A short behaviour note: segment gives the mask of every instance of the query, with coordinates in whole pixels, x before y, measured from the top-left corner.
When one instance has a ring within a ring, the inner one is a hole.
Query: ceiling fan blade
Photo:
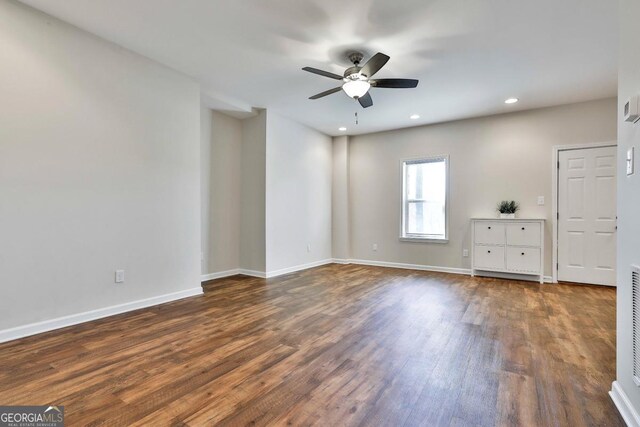
[[[363,108],[367,108],[373,105],[372,97],[371,97],[370,93],[367,92],[364,96],[358,98],[358,101]]]
[[[319,75],[326,77],[327,77],[338,80],[342,80],[343,78],[344,77],[333,73],[321,70],[311,67],[303,67],[302,70]]]
[[[335,93],[340,91],[341,89],[342,91],[342,87],[335,87],[337,88],[330,89],[326,91],[319,93],[313,96],[309,97],[309,99],[316,99]]]
[[[413,88],[417,87],[419,81],[414,79],[380,79],[371,82],[372,86],[379,88]]]
[[[382,53],[378,52],[372,57],[369,60],[362,68],[360,72],[368,77],[371,77],[377,72],[386,64],[390,57]]]

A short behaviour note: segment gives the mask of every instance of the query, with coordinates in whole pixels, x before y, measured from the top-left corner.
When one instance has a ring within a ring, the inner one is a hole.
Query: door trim
[[[559,155],[561,151],[596,148],[613,147],[617,147],[617,141],[609,141],[607,142],[563,145],[553,146],[552,151],[552,228],[552,283],[558,283],[558,200],[559,188],[558,190],[559,181],[558,177],[559,173]]]

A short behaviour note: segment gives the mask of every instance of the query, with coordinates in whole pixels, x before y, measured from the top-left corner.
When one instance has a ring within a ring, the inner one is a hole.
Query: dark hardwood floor
[[[543,426],[624,426],[607,393],[615,376],[615,289],[591,286],[551,285],[352,265],[329,265],[268,280],[239,277],[207,282],[205,295],[100,320],[0,345],[0,405],[64,404],[68,425],[245,425],[483,426],[502,425]]]

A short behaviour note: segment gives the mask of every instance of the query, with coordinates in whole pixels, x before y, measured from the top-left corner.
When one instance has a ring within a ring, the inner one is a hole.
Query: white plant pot
[[[500,213],[500,219],[515,219],[515,213],[510,214],[506,214]]]

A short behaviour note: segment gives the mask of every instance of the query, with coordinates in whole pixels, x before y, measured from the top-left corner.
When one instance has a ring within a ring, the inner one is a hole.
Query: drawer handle
[[[522,254],[521,252],[521,255],[525,255],[524,251]]]
[[[490,230],[491,228],[489,225],[488,229]]]
[[[522,230],[525,230],[525,227],[522,227]]]
[[[491,253],[491,251],[489,250],[486,252]]]

